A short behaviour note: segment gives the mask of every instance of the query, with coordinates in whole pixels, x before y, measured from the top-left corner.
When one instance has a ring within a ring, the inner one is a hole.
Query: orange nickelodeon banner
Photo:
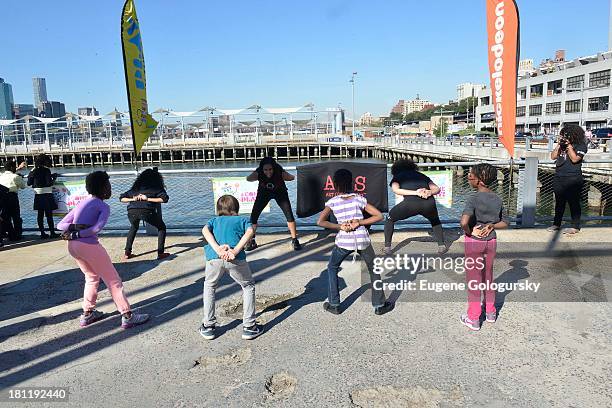
[[[498,136],[512,158],[514,154],[514,143],[515,135],[517,87],[518,63],[520,42],[519,37],[519,17],[518,8],[514,0],[486,0],[487,12],[488,54],[492,99],[495,115],[495,120]]]

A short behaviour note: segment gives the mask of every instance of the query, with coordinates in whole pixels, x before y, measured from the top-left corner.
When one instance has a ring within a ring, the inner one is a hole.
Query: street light
[[[349,82],[351,83],[352,91],[352,136],[351,141],[354,141],[355,135],[355,90],[354,92],[355,84],[355,78],[357,74],[357,72],[353,72],[352,75],[351,79]]]

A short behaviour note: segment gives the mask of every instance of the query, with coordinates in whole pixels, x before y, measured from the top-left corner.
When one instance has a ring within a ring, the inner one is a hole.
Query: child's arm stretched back
[[[225,246],[220,246],[216,240],[212,232],[209,230],[208,225],[205,225],[202,230],[202,233],[208,244],[219,256],[221,256],[225,250]]]
[[[331,208],[326,206],[322,212],[321,213],[317,222],[317,225],[323,228],[336,230],[340,230],[341,226],[338,224],[332,223],[329,221],[329,217],[332,211]]]
[[[249,227],[245,232],[245,233],[242,237],[238,243],[232,250],[235,256],[236,255],[241,252],[246,245],[252,238],[254,234],[253,228]]]

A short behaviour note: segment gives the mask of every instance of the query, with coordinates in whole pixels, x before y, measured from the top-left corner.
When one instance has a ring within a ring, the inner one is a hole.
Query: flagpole
[[[126,0],[122,10],[120,23],[121,31],[120,40],[122,48],[122,55],[125,78],[125,82],[128,100],[128,109],[130,124],[132,135],[133,146],[134,154],[134,161],[133,165],[136,172],[138,175],[138,164],[135,135],[134,126],[134,122],[132,119],[132,115],[130,103],[131,97],[129,83],[129,79],[127,67],[126,54],[125,45],[123,39],[123,18],[125,14],[128,3],[130,3],[134,6],[133,0]]]

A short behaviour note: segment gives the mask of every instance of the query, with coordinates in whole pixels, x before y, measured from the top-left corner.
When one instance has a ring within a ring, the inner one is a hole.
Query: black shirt
[[[163,203],[168,203],[169,197],[165,189],[153,189],[144,187],[137,190],[130,190],[121,194],[120,196],[120,200],[124,198],[132,198],[140,194],[144,194],[149,198],[161,198],[163,201]],[[154,210],[158,208],[160,204],[146,201],[133,201],[128,203],[128,210],[139,209],[143,209]]]
[[[556,166],[555,175],[561,177],[581,177],[582,175],[581,166],[582,168],[582,159],[577,163],[573,163],[568,156],[566,151],[559,150],[559,156],[555,161]],[[579,157],[583,158],[588,150],[586,143],[584,141],[573,146],[576,153]]]
[[[415,170],[408,170],[400,173],[392,178],[390,185],[392,185],[395,181],[399,184],[401,189],[412,190],[417,190],[421,188],[429,189],[429,184],[433,182],[428,176]]]
[[[288,190],[283,177],[284,169],[279,165],[274,167],[273,174],[271,178],[266,177],[266,176],[262,170],[257,169],[258,175],[258,179],[259,183],[258,188],[259,191],[274,192],[285,192]]]
[[[40,167],[36,168],[29,173],[27,180],[27,185],[35,188],[39,188],[52,187],[58,174],[52,174],[49,168],[44,167]]]

